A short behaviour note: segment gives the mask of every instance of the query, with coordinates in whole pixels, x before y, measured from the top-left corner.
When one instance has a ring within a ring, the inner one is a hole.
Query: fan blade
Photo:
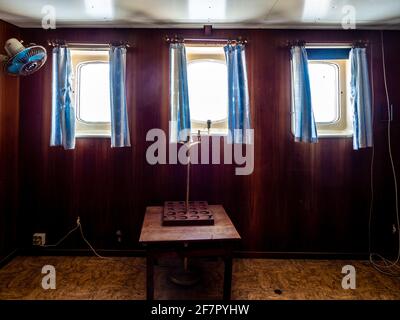
[[[11,59],[12,61],[12,63],[20,63],[24,64],[28,62],[28,58],[29,58],[26,52],[27,51],[23,51],[19,53],[16,56]]]
[[[45,54],[43,53],[40,53],[36,54],[28,58],[29,63],[30,62],[33,62],[42,60],[45,56]]]
[[[24,64],[16,62],[14,62],[14,63],[8,66],[7,71],[8,72],[12,74],[19,74],[19,73],[22,68]]]

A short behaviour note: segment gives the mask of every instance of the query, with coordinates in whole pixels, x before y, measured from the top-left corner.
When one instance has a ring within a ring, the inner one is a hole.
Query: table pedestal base
[[[170,281],[180,286],[188,287],[196,285],[200,280],[200,275],[198,272],[191,270],[186,270],[188,271],[183,270],[179,270],[177,271],[173,271],[169,276]]]

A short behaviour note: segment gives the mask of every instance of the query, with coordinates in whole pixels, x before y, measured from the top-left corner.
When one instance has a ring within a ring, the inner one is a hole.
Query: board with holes
[[[164,203],[164,208],[162,218],[162,226],[189,226],[196,225],[194,226],[205,225],[214,225],[214,218],[213,214],[208,205],[207,201],[190,201],[189,203],[188,210],[186,210],[186,206],[184,201],[168,201]]]

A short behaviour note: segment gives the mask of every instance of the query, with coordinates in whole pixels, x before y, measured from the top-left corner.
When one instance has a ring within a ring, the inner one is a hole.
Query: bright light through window
[[[311,88],[312,104],[316,123],[333,123],[339,119],[339,100],[340,96],[339,91],[339,70],[336,64],[319,62],[317,63],[309,63],[309,69]]]
[[[228,109],[227,68],[225,64],[221,62],[208,60],[197,60],[188,64],[187,70],[188,72],[189,99],[191,118],[195,121],[204,121],[211,120],[212,122],[224,120],[227,118]]]
[[[78,68],[79,72],[78,76],[79,78],[79,97],[78,118],[83,121],[88,122],[110,122],[111,117],[110,110],[110,98],[109,75],[109,64],[102,62],[90,62],[82,65]]]

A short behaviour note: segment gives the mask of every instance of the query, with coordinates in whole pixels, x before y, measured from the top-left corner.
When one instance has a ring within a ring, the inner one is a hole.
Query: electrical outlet
[[[120,243],[122,242],[122,234],[121,230],[117,230],[116,232],[117,242]]]
[[[33,236],[33,245],[36,246],[44,246],[46,242],[46,233],[34,233]]]

